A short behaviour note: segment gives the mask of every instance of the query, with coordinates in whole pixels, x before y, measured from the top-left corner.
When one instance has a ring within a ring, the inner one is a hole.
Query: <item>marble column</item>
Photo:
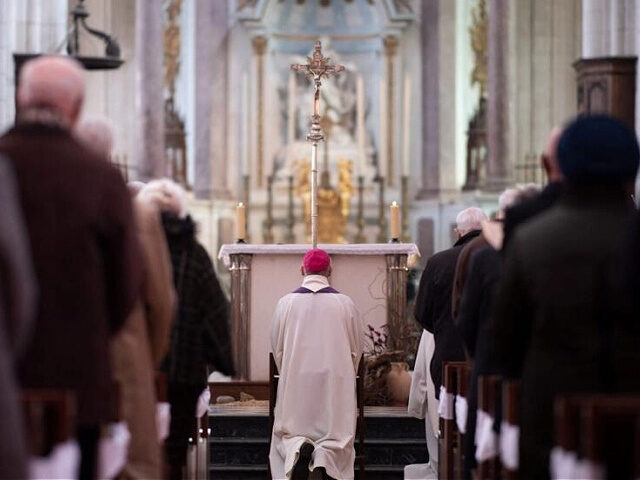
[[[421,189],[417,198],[428,198],[438,194],[440,190],[440,165],[439,146],[440,142],[439,119],[439,57],[440,53],[439,34],[439,0],[425,0],[421,7],[421,20],[422,26],[421,31],[422,83],[423,87],[422,98],[422,168]]]
[[[198,198],[230,199],[231,195],[228,188],[227,153],[227,129],[228,107],[227,95],[228,59],[228,1],[196,0],[196,83],[195,144],[196,144],[194,189]]]
[[[509,120],[509,95],[510,89],[508,78],[509,40],[509,11],[511,0],[489,0],[488,23],[488,98],[487,102],[488,138],[488,158],[486,174],[486,189],[491,190],[501,190],[510,184],[511,180],[509,131],[512,127]]]
[[[165,176],[167,172],[164,144],[164,100],[163,43],[163,10],[162,3],[155,0],[136,0],[136,59],[137,63],[136,90],[137,121],[139,136],[137,155],[138,177],[144,181]]]

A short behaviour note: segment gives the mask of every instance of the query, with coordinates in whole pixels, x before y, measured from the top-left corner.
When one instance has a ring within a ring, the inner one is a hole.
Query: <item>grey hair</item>
[[[113,148],[114,140],[114,135],[111,121],[105,117],[94,116],[96,117],[86,117],[81,120],[75,130],[76,137],[88,148],[102,156],[110,157]]]
[[[140,199],[148,201],[154,205],[162,212],[172,213],[180,218],[184,218],[187,214],[187,194],[183,187],[170,179],[166,178],[151,181],[144,186],[138,195]]]
[[[479,207],[470,207],[458,213],[456,217],[456,224],[459,235],[464,235],[474,230],[480,230],[482,227],[482,222],[488,220],[487,216]]]
[[[498,203],[498,207],[499,211],[503,212],[509,207],[513,205],[518,199],[521,192],[518,188],[508,188],[499,196]]]

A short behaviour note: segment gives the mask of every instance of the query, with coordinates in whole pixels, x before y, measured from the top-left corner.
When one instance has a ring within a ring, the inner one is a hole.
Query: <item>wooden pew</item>
[[[74,437],[76,428],[75,419],[76,405],[74,393],[68,390],[48,389],[23,389],[21,393],[21,401],[24,419],[26,437],[30,455],[39,457],[48,456],[55,445],[63,443]]]
[[[478,409],[482,410],[495,419],[498,411],[498,404],[501,394],[501,377],[494,375],[481,375],[478,379]],[[478,480],[496,480],[500,478],[500,463],[499,454],[493,458],[480,463],[478,460],[477,469],[477,476]]]
[[[364,447],[365,433],[364,400],[364,385],[365,365],[364,354],[360,359],[356,379],[357,418],[356,427],[356,442],[354,446],[356,454],[355,463],[358,469],[358,480],[365,480],[365,462],[366,460]],[[272,352],[269,355],[269,414],[268,421],[269,429],[268,433],[269,437],[269,450],[271,445],[271,434],[273,427],[275,416],[275,409],[279,379],[279,374],[275,360]],[[268,465],[268,475],[271,480],[273,478],[270,469],[270,465]]]
[[[520,402],[521,382],[518,380],[504,380],[502,387],[503,415],[503,421],[513,426],[520,426]],[[502,468],[502,480],[517,480],[518,476],[518,469],[513,469],[501,462]]]
[[[455,478],[463,478],[464,466],[464,457],[463,452],[464,438],[465,434],[462,433],[458,427],[457,410],[455,410],[456,420],[456,430],[454,434],[454,439],[456,447],[454,454],[454,474]],[[456,376],[457,383],[456,396],[461,397],[468,398],[471,370],[470,366],[467,362],[463,362],[463,364],[457,368]]]
[[[461,450],[461,444],[457,443],[459,439],[457,426],[455,420],[455,413],[453,413],[450,418],[444,418],[440,417],[439,425],[440,429],[439,440],[439,477],[447,479],[458,478],[459,472],[456,471],[456,456],[458,451]],[[447,393],[455,396],[458,391],[458,378],[465,367],[467,363],[456,361],[444,361],[443,368],[442,384]]]
[[[637,458],[640,451],[640,444],[636,443],[637,423],[640,419],[640,396],[597,396],[586,399],[585,404],[579,403],[580,416],[579,425],[581,432],[580,437],[583,441],[581,448],[585,459],[597,465],[604,467],[607,478],[637,478],[638,463]]]

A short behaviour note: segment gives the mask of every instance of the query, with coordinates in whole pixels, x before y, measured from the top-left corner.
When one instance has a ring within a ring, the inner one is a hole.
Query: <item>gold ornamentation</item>
[[[346,159],[338,159],[338,189],[333,188],[329,182],[328,172],[323,172],[323,181],[318,189],[318,243],[345,243],[345,236],[347,220],[350,212],[350,200],[353,193],[352,176],[353,161]],[[309,179],[310,163],[307,159],[301,159],[294,162],[294,166],[297,170],[297,184],[294,191],[301,201],[303,206],[303,214],[306,227],[305,233],[308,240],[311,236],[310,222],[311,218],[311,191]]]
[[[165,72],[164,77],[165,85],[169,91],[169,98],[173,100],[175,92],[175,81],[179,71],[180,67],[181,34],[179,20],[182,4],[182,0],[169,0],[166,9],[168,19],[168,23],[164,31],[163,41],[164,47],[164,62]]]
[[[478,84],[481,98],[485,96],[487,87],[488,75],[487,68],[488,70],[488,19],[486,7],[486,0],[479,0],[477,5],[472,10],[473,23],[469,30],[471,38],[471,45],[475,56],[474,67],[471,76],[471,85]]]

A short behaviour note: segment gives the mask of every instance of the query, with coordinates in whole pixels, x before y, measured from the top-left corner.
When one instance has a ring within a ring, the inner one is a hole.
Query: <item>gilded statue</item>
[[[163,41],[164,47],[164,64],[165,72],[164,77],[165,85],[169,90],[170,98],[173,98],[175,90],[175,81],[179,71],[180,63],[181,35],[179,21],[179,17],[182,5],[182,0],[169,0],[168,4],[166,8],[168,20],[168,24],[165,28]]]
[[[345,232],[350,209],[350,199],[353,193],[352,176],[352,160],[340,159],[338,163],[338,189],[332,187],[329,180],[329,172],[325,170],[322,174],[322,180],[318,189],[318,243],[345,243]],[[309,177],[310,169],[310,162],[306,159],[300,159],[294,162],[294,167],[297,171],[297,179],[295,193],[301,200],[303,207],[303,214],[306,227],[306,237],[310,239],[310,230],[311,210]]]
[[[486,0],[478,0],[478,4],[472,8],[472,25],[469,30],[471,38],[471,45],[475,56],[474,66],[471,76],[471,85],[478,84],[481,98],[485,96],[487,87],[488,75],[488,20],[486,6]]]

